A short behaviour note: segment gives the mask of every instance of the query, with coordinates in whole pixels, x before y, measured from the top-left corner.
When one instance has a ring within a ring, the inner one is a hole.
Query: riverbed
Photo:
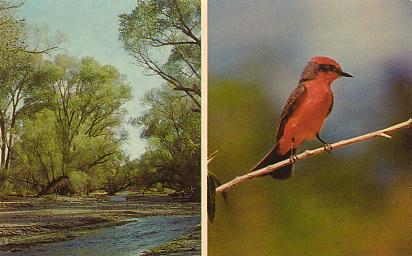
[[[45,245],[34,246],[18,252],[10,252],[5,255],[20,256],[65,256],[80,255],[95,256],[93,255],[110,256],[114,255],[121,256],[135,256],[161,244],[178,238],[192,231],[198,224],[200,220],[199,216],[154,216],[134,219],[130,220],[131,222],[126,224],[110,228],[102,229],[83,236],[78,237],[72,240],[47,244]]]
[[[142,252],[168,241],[176,239],[191,232],[200,222],[200,203],[191,203],[163,196],[155,196],[127,195],[115,198],[103,196],[86,198],[55,197],[49,198],[18,198],[14,197],[0,198],[0,254],[13,255],[121,255],[138,255]]]

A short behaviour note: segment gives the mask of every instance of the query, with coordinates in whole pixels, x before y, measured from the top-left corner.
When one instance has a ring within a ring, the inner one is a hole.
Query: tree
[[[120,14],[120,32],[119,36],[125,48],[136,61],[137,65],[144,68],[148,75],[158,75],[165,81],[167,86],[147,93],[142,103],[150,108],[145,113],[134,120],[135,125],[143,127],[141,137],[147,139],[148,143],[147,151],[140,158],[138,163],[139,173],[136,182],[146,188],[154,187],[160,185],[199,198],[200,186],[200,116],[194,112],[200,112],[200,84],[201,50],[200,27],[200,0],[185,1],[181,0],[139,0],[134,10],[129,14]],[[164,53],[168,54],[167,59],[161,57]]]
[[[201,52],[200,25],[200,0],[140,0],[131,14],[124,14],[120,15],[120,39],[123,43],[125,48],[135,59],[137,64],[147,70],[149,75],[155,74],[161,77],[176,90],[182,91],[191,98],[197,108],[194,110],[199,111],[200,107],[200,66],[201,60],[200,56]],[[161,58],[156,57],[157,50],[163,49],[170,52],[169,56],[166,61],[161,62]]]
[[[33,75],[33,82],[36,86],[37,90],[31,94],[34,99],[46,108],[40,112],[41,116],[29,116],[23,125],[22,144],[22,155],[20,159],[31,159],[32,162],[36,162],[43,175],[42,184],[46,181],[46,185],[41,186],[41,194],[47,194],[59,182],[63,179],[67,181],[74,172],[80,172],[87,173],[109,160],[111,156],[119,152],[120,143],[125,138],[120,126],[125,111],[123,104],[131,98],[129,86],[114,67],[97,63],[93,58],[85,57],[81,61],[64,55],[57,55],[53,61],[45,61]],[[51,120],[50,124],[41,124],[46,120]],[[40,127],[45,127],[44,133],[39,132]],[[28,162],[20,161],[25,166]],[[42,177],[37,174],[30,176]],[[32,183],[41,184],[37,181]]]
[[[12,172],[8,178],[14,181],[22,182],[27,185],[33,190],[44,194],[60,181],[68,178],[68,176],[62,174],[59,168],[61,164],[61,155],[59,151],[58,138],[56,135],[56,123],[53,111],[46,109],[42,110],[25,117],[21,130],[19,133],[19,139],[16,144],[15,149]]]
[[[44,90],[48,104],[55,112],[58,126],[59,142],[63,156],[62,171],[64,175],[69,164],[74,156],[73,147],[75,138],[81,135],[85,135],[91,137],[112,138],[115,134],[113,128],[118,126],[125,111],[122,105],[131,98],[130,88],[113,66],[102,66],[90,57],[83,58],[80,63],[75,59],[63,55],[59,55],[55,58],[54,63],[46,63],[43,70],[38,71],[37,81],[45,84]],[[44,77],[44,71],[50,74],[49,79],[41,81]]]
[[[193,107],[193,102],[186,97],[183,97],[178,93],[165,87],[161,89],[152,89],[143,99],[143,104],[150,107],[144,114],[133,120],[134,124],[143,127],[142,138],[148,139],[148,145],[146,151],[139,160],[139,165],[140,171],[150,175],[145,175],[146,178],[155,176],[155,179],[145,179],[152,180],[153,184],[145,184],[154,186],[158,182],[165,187],[170,188],[188,195],[192,195],[195,198],[200,196],[200,120],[197,114],[192,111]]]
[[[23,101],[25,94],[25,90],[30,82],[30,78],[33,68],[33,59],[31,55],[25,51],[26,47],[23,21],[17,20],[12,14],[11,10],[20,6],[20,4],[12,4],[5,1],[0,1],[0,30],[2,35],[0,39],[0,54],[1,58],[0,67],[0,139],[0,164],[6,171],[9,167],[13,143],[13,130],[19,115],[25,107]]]
[[[136,180],[138,172],[137,164],[137,160],[131,160],[121,152],[111,157],[111,159],[103,164],[104,172],[100,172],[100,182],[102,189],[108,193],[109,195],[113,195],[130,187],[136,184]]]
[[[26,26],[23,20],[18,20],[14,15],[13,11],[24,3],[24,1],[15,2],[5,1],[0,1],[0,31],[1,35],[0,42],[0,54],[1,58],[0,67],[0,165],[5,171],[5,175],[10,166],[10,161],[12,157],[15,135],[15,127],[24,112],[27,111],[37,103],[31,97],[31,93],[36,90],[35,86],[32,82],[32,77],[35,67],[41,60],[42,56],[34,53],[39,53],[37,45],[35,50],[28,50],[26,31]],[[54,46],[50,46],[39,51],[45,53],[55,48],[59,41],[53,41]],[[41,39],[37,37],[37,41],[40,43]]]

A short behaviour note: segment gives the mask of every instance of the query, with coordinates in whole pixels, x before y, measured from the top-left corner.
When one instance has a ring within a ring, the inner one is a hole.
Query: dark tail
[[[277,151],[277,145],[273,147],[272,147],[268,153],[252,168],[250,172],[263,168],[267,166],[289,158],[291,154],[291,151],[287,152],[287,154],[283,155],[278,154]],[[291,177],[293,172],[293,165],[289,165],[276,170],[276,171],[270,174],[274,179],[278,179],[282,180],[287,179]],[[295,153],[294,151],[293,154]]]

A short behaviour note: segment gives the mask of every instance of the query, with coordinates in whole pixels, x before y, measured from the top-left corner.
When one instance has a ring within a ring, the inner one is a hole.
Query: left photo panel
[[[29,0],[0,0],[0,255],[88,255],[201,255],[201,5],[200,0]]]

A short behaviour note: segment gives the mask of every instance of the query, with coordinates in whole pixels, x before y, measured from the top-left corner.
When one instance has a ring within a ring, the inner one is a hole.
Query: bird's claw
[[[333,148],[331,144],[325,144],[324,146],[324,150],[329,153],[333,150]]]
[[[291,155],[290,158],[291,163],[294,164],[298,159],[296,155]]]

